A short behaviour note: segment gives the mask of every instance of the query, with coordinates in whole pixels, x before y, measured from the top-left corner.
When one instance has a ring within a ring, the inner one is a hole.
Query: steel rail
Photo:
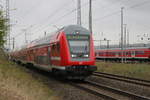
[[[117,99],[116,99],[108,95],[106,95],[94,90],[95,89],[90,89],[86,87],[82,86],[84,85],[73,83],[69,83],[73,86],[76,87],[85,91],[89,93],[97,96],[103,98],[107,100],[119,100]]]
[[[116,93],[120,95],[126,96],[135,100],[150,100],[150,98],[143,96],[138,95],[130,92],[128,92],[118,89],[108,86],[99,84],[91,81],[87,81],[85,82],[91,85],[96,87],[105,89],[106,90],[110,91],[114,93]]]
[[[150,81],[149,80],[145,80],[137,78],[135,78],[124,76],[113,74],[106,73],[102,72],[95,72],[93,73],[98,73],[99,74],[100,73],[101,74],[114,76],[123,78],[135,80],[140,81],[146,82],[150,83]]]
[[[95,76],[107,78],[120,81],[124,81],[125,82],[134,84],[139,85],[150,87],[150,81],[146,80],[145,80],[134,78],[123,76],[111,74],[99,72],[94,72],[93,75]]]

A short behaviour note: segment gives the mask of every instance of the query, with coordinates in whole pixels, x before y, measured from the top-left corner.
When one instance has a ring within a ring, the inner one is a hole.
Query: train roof
[[[128,43],[127,48],[134,48],[132,49],[137,48],[150,48],[150,43],[136,43],[134,44],[129,44]],[[121,48],[121,45],[115,44],[111,44],[113,45],[109,45],[109,49],[116,49]],[[107,49],[107,45],[98,45],[100,46],[96,45],[95,44],[95,49]]]
[[[67,34],[89,34],[90,36],[90,31],[83,27],[79,25],[70,25],[63,28],[63,29],[66,35]]]
[[[128,50],[141,49],[150,49],[150,47],[126,47],[128,48],[124,48],[124,50]],[[106,48],[104,49],[95,49],[98,50],[121,50],[121,48]]]

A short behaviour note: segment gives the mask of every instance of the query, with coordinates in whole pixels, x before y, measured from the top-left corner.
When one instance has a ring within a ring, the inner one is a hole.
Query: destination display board
[[[87,35],[69,35],[68,34],[67,39],[71,40],[74,39],[80,39],[78,40],[85,39],[89,39],[89,36]]]

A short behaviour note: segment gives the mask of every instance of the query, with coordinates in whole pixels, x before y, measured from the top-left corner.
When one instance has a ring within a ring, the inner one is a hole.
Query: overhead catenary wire
[[[97,22],[99,19],[99,21],[113,16],[118,14],[119,16],[120,10],[117,11],[115,11],[102,17],[94,19],[94,22]],[[150,3],[150,1],[148,0],[144,1],[144,2],[133,5],[127,8],[124,9],[127,10],[138,7],[144,5],[148,3]]]
[[[36,2],[36,4],[29,8],[27,7],[28,8],[23,15],[19,16],[20,17],[23,19],[28,15],[34,10],[37,9],[41,4],[42,6],[42,3]],[[31,10],[31,8],[32,8],[32,9]]]
[[[150,3],[150,1],[148,0],[145,1],[140,3],[139,3],[129,7],[130,8],[126,8],[128,9],[135,8],[146,4]]]
[[[63,10],[59,10],[62,9],[68,5],[68,2],[66,3],[51,13],[50,15],[40,22],[40,24],[42,24],[48,20],[50,18],[54,17],[56,13],[57,11],[57,13]],[[33,23],[32,28],[36,28],[35,29],[39,26],[40,28],[41,25],[34,24]],[[17,37],[23,34],[20,32],[16,35],[12,37]],[[27,29],[31,26],[28,27],[24,29]]]
[[[67,16],[68,16],[73,13],[77,11],[79,9],[75,8],[70,11],[61,16],[55,20],[54,19],[51,23],[52,26],[56,21],[58,22],[62,20]],[[88,5],[90,3],[87,2],[83,4],[81,8],[82,8]],[[40,31],[38,30],[45,28],[45,26],[43,27],[39,27],[41,28],[34,32]],[[48,24],[47,24],[46,27],[50,25]],[[94,1],[95,1],[96,0],[94,0]]]
[[[65,8],[67,7],[68,3],[69,2],[66,3],[57,9],[55,10],[51,13],[49,13],[51,14],[47,16],[49,17],[47,17],[41,21],[40,22],[39,24],[42,24],[46,22],[51,18],[52,19],[58,12],[60,12]],[[35,29],[39,26],[40,27],[42,25],[37,25],[35,28]],[[35,25],[36,25],[36,24],[35,23]],[[56,13],[56,12],[57,12],[57,13]]]

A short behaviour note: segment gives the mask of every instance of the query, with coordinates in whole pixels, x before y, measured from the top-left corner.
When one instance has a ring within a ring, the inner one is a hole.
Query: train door
[[[119,53],[117,51],[115,54],[116,59],[117,58],[119,57]]]

